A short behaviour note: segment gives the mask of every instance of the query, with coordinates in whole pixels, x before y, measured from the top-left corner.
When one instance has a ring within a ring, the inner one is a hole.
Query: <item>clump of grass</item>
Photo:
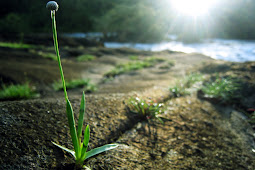
[[[191,74],[190,74],[183,79],[178,81],[174,87],[171,87],[169,88],[170,92],[175,96],[173,97],[178,97],[186,95],[191,93],[189,92],[192,91],[192,86],[194,86],[194,84],[199,83],[201,84],[203,80],[204,79],[202,75],[198,73],[193,73]]]
[[[8,86],[4,85],[2,86],[2,90],[0,92],[0,99],[3,100],[7,100],[22,99],[26,99],[31,98],[36,96],[35,92],[34,91],[29,85],[27,82],[26,84],[20,85],[10,85]]]
[[[16,48],[34,48],[34,46],[29,44],[17,43],[2,42],[0,42],[0,47]]]
[[[175,96],[173,97],[178,97],[183,96],[189,94],[189,93],[186,89],[183,83],[179,82],[173,87],[171,87],[169,88],[170,92]]]
[[[137,97],[133,97],[129,99],[128,103],[128,107],[130,111],[139,115],[141,116],[139,117],[146,118],[147,120],[151,119],[156,118],[161,122],[163,123],[163,122],[160,115],[163,113],[164,113],[164,104],[162,103],[153,102],[152,100],[147,100],[141,99]]]
[[[77,61],[82,62],[95,60],[96,57],[92,55],[86,54],[82,55],[77,57]]]
[[[135,62],[129,62],[125,64],[120,64],[118,65],[113,69],[104,75],[104,76],[109,78],[110,77],[114,77],[121,74],[132,71],[141,69],[149,67],[151,67],[153,64],[149,62],[143,61],[137,61]]]
[[[170,60],[167,62],[170,67],[171,65],[171,67],[175,65],[175,61],[174,60]]]
[[[140,61],[136,61],[130,62],[124,64],[120,64],[118,65],[110,71],[105,74],[104,76],[108,78],[117,76],[118,75],[126,73],[131,71],[138,70],[145,68],[151,67],[155,64],[159,62],[165,61],[164,60],[164,59],[153,57],[149,57],[144,60]],[[136,56],[131,56],[131,58],[135,58],[136,60]]]
[[[84,88],[84,91],[88,92],[92,92],[96,90],[96,86],[90,82],[90,79],[74,79],[76,80],[67,81],[66,84],[66,88],[69,89],[80,88]],[[54,82],[53,85],[54,90],[59,91],[59,90],[63,90],[63,87],[61,82]]]
[[[204,77],[199,73],[192,73],[190,74],[185,78],[184,83],[185,81],[185,85],[188,89],[189,88],[194,85],[194,84],[198,82],[202,82],[204,79]]]
[[[41,51],[37,53],[44,58],[46,58],[52,60],[57,61],[57,58],[55,54],[51,53],[46,53]]]
[[[165,61],[166,59],[158,57],[148,57],[150,58],[145,58],[145,61],[152,63],[156,63]]]
[[[129,56],[129,59],[132,60],[138,60],[140,58],[137,56]]]
[[[204,87],[201,89],[203,93],[204,93],[206,98],[214,98],[219,100],[223,102],[230,102],[240,97],[238,92],[240,91],[240,84],[238,80],[231,77],[225,77],[227,78],[217,76],[215,80],[211,80],[210,82],[206,83]]]
[[[89,158],[95,155],[103,152],[109,150],[116,148],[119,145],[115,144],[110,144],[106,145],[87,151],[90,137],[90,129],[88,124],[84,132],[84,138],[82,142],[82,138],[81,140],[82,134],[83,124],[85,112],[85,95],[84,91],[83,93],[80,106],[80,112],[78,120],[78,124],[77,128],[76,128],[72,106],[69,100],[67,93],[65,80],[59,53],[57,37],[55,14],[58,9],[58,4],[54,1],[49,1],[45,7],[52,11],[51,12],[52,25],[53,35],[54,45],[57,57],[58,64],[60,72],[63,87],[65,96],[66,104],[66,110],[70,132],[72,140],[74,150],[71,150],[54,142],[52,142],[53,144],[62,149],[72,154],[76,161],[76,165],[75,169],[78,168],[84,168],[88,169],[89,168],[84,165],[83,166],[84,161]]]

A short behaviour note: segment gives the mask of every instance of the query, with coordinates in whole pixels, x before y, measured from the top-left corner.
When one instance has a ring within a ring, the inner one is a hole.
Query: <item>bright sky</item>
[[[214,6],[218,0],[172,0],[171,2],[173,6],[179,13],[190,16],[195,17],[205,16],[209,12],[210,8]]]

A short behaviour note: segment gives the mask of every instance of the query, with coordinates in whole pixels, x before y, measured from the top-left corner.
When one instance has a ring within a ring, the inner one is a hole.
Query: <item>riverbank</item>
[[[254,109],[255,97],[255,89],[254,78],[255,62],[235,63],[216,60],[197,53],[187,54],[179,52],[169,51],[154,52],[134,50],[125,48],[115,49],[100,47],[86,47],[80,44],[76,47],[64,46],[60,48],[64,72],[67,80],[90,78],[91,83],[97,85],[97,90],[86,94],[87,105],[85,123],[91,126],[91,134],[90,149],[109,143],[119,143],[118,148],[96,156],[84,163],[92,169],[185,169],[193,168],[198,169],[202,168],[211,169],[255,169],[254,158],[254,126],[248,109]],[[27,48],[0,48],[0,76],[3,84],[22,84],[28,82],[41,97],[25,100],[1,101],[0,106],[1,123],[0,127],[1,137],[0,141],[2,148],[0,163],[0,169],[69,169],[73,167],[74,160],[69,154],[54,146],[51,142],[53,141],[72,149],[65,111],[64,92],[54,90],[52,83],[60,80],[57,63],[53,58],[44,57],[54,53],[54,49],[50,47],[36,47]],[[241,80],[240,89],[238,96],[243,96],[234,101],[223,102],[219,100],[206,98],[200,91],[201,87],[217,76],[224,77],[235,77]],[[163,124],[157,119],[140,119],[128,109],[128,101],[130,97],[137,97],[141,99],[152,100],[156,103],[163,103],[166,111],[162,115]],[[203,82],[191,88],[190,92],[184,95],[176,96],[168,89],[175,86],[191,73],[200,73],[204,78]],[[81,94],[84,88],[80,87],[68,91],[77,119]],[[124,72],[116,71],[116,68],[128,63],[143,63],[151,61],[151,65],[137,69],[129,69]],[[78,57],[83,56],[93,56],[93,59],[78,61]]]

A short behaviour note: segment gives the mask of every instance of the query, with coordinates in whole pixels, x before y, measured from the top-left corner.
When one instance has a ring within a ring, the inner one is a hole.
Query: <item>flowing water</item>
[[[132,48],[140,50],[157,51],[167,50],[178,51],[188,53],[201,53],[205,55],[209,56],[215,59],[238,62],[255,61],[255,40],[242,40],[210,39],[204,40],[200,42],[194,43],[184,43],[176,40],[176,36],[170,36],[171,41],[158,43],[130,43],[108,42],[104,43],[105,47],[110,48],[119,48],[123,47]],[[88,39],[97,37],[98,38],[102,38],[104,34],[100,33],[75,33],[73,34],[66,34],[66,36],[78,38],[86,38]]]
[[[188,43],[188,44],[178,41],[174,41],[158,43],[149,44],[135,43],[125,43],[109,42],[105,42],[105,47],[110,48],[116,48],[125,47],[137,49],[141,50],[158,51],[167,50],[178,51],[188,53],[201,53],[205,55],[209,56],[215,59],[238,62],[253,61],[255,61],[255,41],[239,40],[212,39],[208,39],[198,43]]]

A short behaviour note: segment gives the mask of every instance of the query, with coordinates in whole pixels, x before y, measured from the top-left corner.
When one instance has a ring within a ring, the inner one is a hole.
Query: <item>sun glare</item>
[[[186,15],[190,16],[195,17],[203,16],[207,14],[212,6],[213,6],[216,0],[172,0],[172,4],[175,9],[179,12]]]

